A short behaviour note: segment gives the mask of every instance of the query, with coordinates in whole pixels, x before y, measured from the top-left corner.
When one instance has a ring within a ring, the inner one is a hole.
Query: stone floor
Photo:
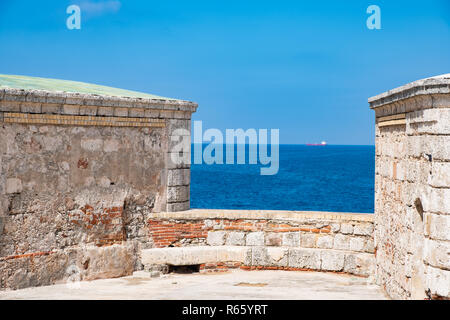
[[[341,275],[329,273],[282,271],[251,271],[235,270],[230,272],[209,274],[171,274],[152,279],[147,272],[135,272],[132,276],[114,279],[99,280],[24,289],[13,291],[0,291],[0,299],[170,299],[178,299],[195,300],[199,299],[214,300],[254,299],[258,300],[271,299],[295,300],[300,299],[342,299],[346,300],[357,299],[387,299],[378,286],[367,283],[367,279],[345,275]]]

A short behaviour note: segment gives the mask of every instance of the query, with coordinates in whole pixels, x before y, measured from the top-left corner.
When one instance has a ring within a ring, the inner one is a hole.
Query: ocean
[[[261,164],[252,165],[246,164],[191,164],[191,208],[226,209],[293,210],[374,213],[374,180],[375,146],[349,146],[337,145],[317,146],[295,145],[280,145],[279,152],[279,170],[277,174],[269,176],[260,175]]]

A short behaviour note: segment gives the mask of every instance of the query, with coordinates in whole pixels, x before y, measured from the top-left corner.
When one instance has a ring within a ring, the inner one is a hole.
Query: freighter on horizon
[[[305,144],[308,146],[325,146],[327,145],[326,141],[322,141],[321,143],[311,143]]]

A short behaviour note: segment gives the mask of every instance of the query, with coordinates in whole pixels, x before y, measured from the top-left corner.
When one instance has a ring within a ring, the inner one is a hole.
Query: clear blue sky
[[[374,144],[374,115],[367,105],[368,97],[417,79],[450,72],[450,0],[415,1],[411,0],[367,1],[248,1],[242,0],[210,1],[135,1],[131,0],[101,1],[18,1],[0,0],[0,73],[47,77],[83,81],[196,101],[200,107],[192,119],[203,120],[203,128],[280,128],[280,143],[304,143],[325,140],[332,144]],[[66,7],[76,3],[82,7],[82,30],[67,30],[66,25]],[[371,3],[381,7],[382,30],[367,30],[366,25],[366,9]]]

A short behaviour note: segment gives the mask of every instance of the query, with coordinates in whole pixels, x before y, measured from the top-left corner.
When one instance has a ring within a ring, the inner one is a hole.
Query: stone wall
[[[187,256],[180,260],[176,257],[187,253],[172,249],[186,247],[215,247],[229,257],[228,251],[239,252],[239,260],[208,260],[210,256],[216,252],[208,249],[203,249],[197,252],[201,256],[206,254],[206,260],[202,261],[198,256],[194,260],[203,266],[214,270],[218,265],[222,269],[228,266],[241,267],[245,269],[271,269],[328,271],[349,273],[367,277],[371,275],[374,267],[373,224],[373,215],[367,214],[277,211],[224,210],[192,210],[184,212],[164,213],[152,213],[148,221],[150,239],[156,248],[169,248],[165,251],[146,250],[143,265],[155,264],[153,258],[157,257],[157,261],[161,262],[160,255],[162,254],[166,261],[175,261],[179,264],[189,264]]]
[[[438,77],[417,81],[369,99],[370,104],[376,115],[376,166],[375,189],[375,242],[377,267],[376,272],[378,283],[384,286],[387,293],[394,299],[450,298],[450,74]]]
[[[171,156],[171,146],[179,140],[178,134],[189,135],[191,114],[196,110],[197,104],[176,100],[127,98],[69,93],[1,88],[0,93],[0,288],[17,288],[48,284],[64,280],[75,274],[82,279],[113,277],[129,274],[135,269],[137,250],[153,246],[149,239],[146,218],[152,212],[183,210],[189,209],[189,163],[173,163]],[[187,129],[180,134],[174,130]]]

